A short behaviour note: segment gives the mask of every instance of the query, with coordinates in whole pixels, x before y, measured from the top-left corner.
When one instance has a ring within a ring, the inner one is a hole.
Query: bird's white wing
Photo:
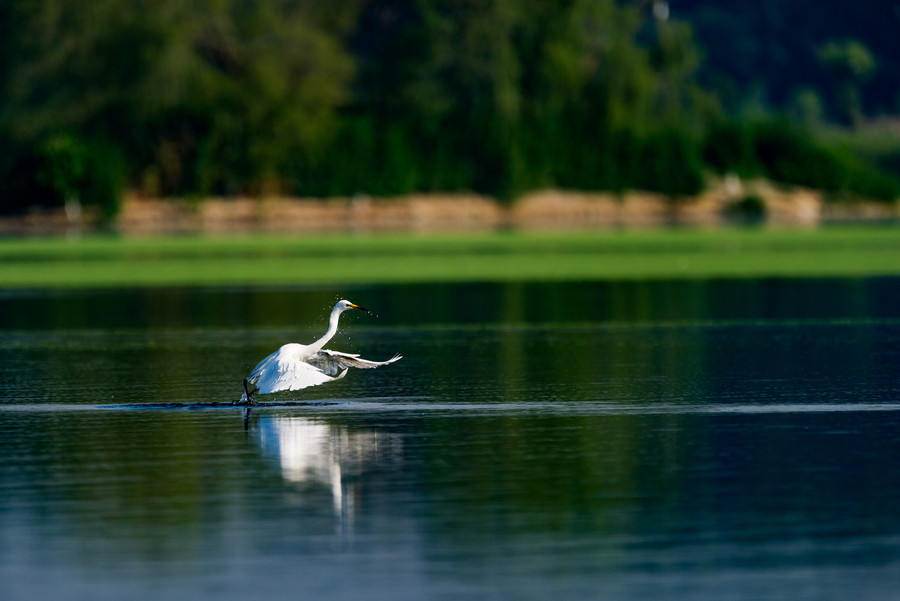
[[[249,379],[258,389],[258,393],[265,394],[286,390],[297,390],[321,384],[339,379],[346,375],[346,369],[342,372],[335,371],[327,373],[318,367],[296,359],[289,354],[277,351],[262,361],[253,372]]]
[[[326,374],[333,375],[344,369],[344,374],[349,367],[369,369],[389,364],[399,360],[403,357],[398,354],[386,361],[373,361],[361,358],[358,354],[350,354],[327,350],[322,349],[306,360],[309,364],[319,369]]]

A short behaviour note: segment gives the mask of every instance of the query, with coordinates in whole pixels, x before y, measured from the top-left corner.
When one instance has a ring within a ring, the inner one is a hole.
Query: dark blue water
[[[7,293],[0,296],[0,599],[312,598],[357,599],[885,599],[900,589],[900,412],[898,280],[811,280],[385,287],[339,291],[291,289],[153,290]],[[402,351],[404,360],[379,370],[353,372],[340,382],[265,399],[271,404],[248,411],[227,404],[240,396],[240,380],[259,359],[285,341],[309,342],[318,336],[336,294],[372,308],[373,315],[349,314],[331,348],[382,360]]]

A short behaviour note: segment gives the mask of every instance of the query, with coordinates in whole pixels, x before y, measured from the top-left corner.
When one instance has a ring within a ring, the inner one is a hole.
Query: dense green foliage
[[[595,190],[649,189],[675,196],[700,192],[707,169],[766,175],[777,180],[889,200],[899,195],[900,183],[871,162],[777,119],[734,120],[721,110],[730,105],[721,88],[706,82],[704,56],[689,23],[654,17],[647,3],[622,4],[607,0],[453,2],[418,0],[278,0],[250,3],[234,0],[98,0],[86,6],[66,0],[7,0],[0,9],[0,213],[79,200],[113,214],[126,185],[152,195],[260,194],[283,193],[302,195],[399,194],[416,191],[474,190],[505,198],[542,186]],[[866,112],[863,84],[877,78],[882,60],[857,41],[839,40],[810,50],[831,76],[846,119],[860,123]]]

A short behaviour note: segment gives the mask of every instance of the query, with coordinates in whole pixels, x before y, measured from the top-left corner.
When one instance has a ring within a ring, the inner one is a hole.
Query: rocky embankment
[[[549,230],[622,227],[656,227],[668,225],[711,226],[750,221],[789,226],[812,226],[835,221],[885,221],[900,218],[900,204],[827,202],[819,191],[795,188],[781,188],[764,181],[741,182],[735,179],[722,181],[697,197],[674,199],[653,193],[631,192],[621,194],[572,192],[555,190],[532,192],[507,205],[477,194],[432,194],[377,199],[362,195],[351,198],[315,199],[279,198],[211,198],[198,202],[130,196],[124,202],[121,213],[110,223],[102,224],[98,216],[77,210],[35,211],[25,215],[0,219],[0,234],[57,234],[108,229],[127,235],[182,233],[392,231],[453,231],[506,229]]]

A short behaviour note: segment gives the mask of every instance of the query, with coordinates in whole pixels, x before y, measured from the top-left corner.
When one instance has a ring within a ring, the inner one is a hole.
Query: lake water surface
[[[900,278],[844,280],[775,280],[418,285],[343,289],[251,288],[0,292],[0,599],[668,599],[885,599],[900,591]],[[248,411],[227,405],[240,396],[241,380],[257,361],[286,341],[312,342],[324,330],[329,307],[341,296],[370,307],[372,314],[346,314],[331,348],[381,360],[401,351],[404,360],[379,370],[353,372],[340,382],[267,398],[273,404]]]

